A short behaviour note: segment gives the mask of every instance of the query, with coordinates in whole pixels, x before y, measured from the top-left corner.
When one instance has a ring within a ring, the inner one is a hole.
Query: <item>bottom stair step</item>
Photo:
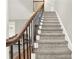
[[[71,56],[72,55],[48,55],[36,54],[36,59],[72,59]]]
[[[59,44],[54,44],[48,43],[50,44],[45,43],[41,44],[39,42],[38,47],[38,48],[45,49],[43,48],[50,49],[48,48],[52,49],[58,47],[59,48],[64,47],[68,47],[68,44],[61,44],[63,43]]]
[[[65,54],[66,55],[70,55],[71,53],[71,51],[66,47],[62,47],[64,48],[58,48],[48,49],[44,48],[44,49],[39,48],[41,49],[38,48],[37,50],[36,48],[34,52],[39,54],[43,54],[54,55],[61,55]]]

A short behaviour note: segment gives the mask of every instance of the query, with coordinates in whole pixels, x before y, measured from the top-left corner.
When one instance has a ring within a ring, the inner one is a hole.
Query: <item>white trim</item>
[[[40,40],[40,36],[38,35],[36,35],[36,40]]]
[[[41,34],[41,29],[38,29],[38,34]]]
[[[42,29],[42,26],[40,24],[39,29]]]
[[[59,15],[57,11],[55,10],[56,13],[58,18],[63,30],[63,34],[64,32],[66,36],[65,35],[65,40],[69,41],[68,42],[68,47],[71,51],[72,49],[72,44],[70,39],[64,26]]]
[[[40,21],[43,22],[43,20]]]
[[[40,25],[43,25],[42,21],[41,23],[40,21]]]
[[[9,55],[10,47],[6,47],[6,58],[9,59],[11,58],[9,58],[10,56]]]
[[[38,43],[34,43],[34,48],[38,48]]]
[[[32,59],[37,59],[34,57],[36,57],[35,53],[31,53],[31,55]]]

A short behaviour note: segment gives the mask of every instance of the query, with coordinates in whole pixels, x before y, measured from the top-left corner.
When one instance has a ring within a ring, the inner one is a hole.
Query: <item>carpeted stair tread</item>
[[[35,42],[42,43],[49,43],[58,44],[62,44],[60,43],[66,44],[68,42],[65,40],[40,40],[42,39],[39,40]]]
[[[72,59],[71,56],[72,55],[46,55],[40,54],[36,54],[36,59]]]
[[[71,51],[66,47],[67,48],[63,47],[65,48],[61,47],[63,48],[58,48],[48,49],[44,48],[46,49],[40,49],[40,48],[35,50],[34,52],[42,54],[49,54],[56,55],[67,54],[71,54]]]

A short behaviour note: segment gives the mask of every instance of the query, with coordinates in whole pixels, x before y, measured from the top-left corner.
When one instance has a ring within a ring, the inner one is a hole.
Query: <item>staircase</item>
[[[40,26],[41,26],[43,27],[38,29],[41,30],[41,33],[39,34],[40,33],[36,34],[40,36],[40,37],[39,41],[37,38],[36,42],[38,43],[38,49],[37,47],[34,51],[36,55],[36,59],[71,59],[71,50],[69,50],[68,45],[68,43],[65,39],[65,34],[63,33],[63,29],[62,29],[59,21],[55,12],[44,12],[44,15],[41,20]]]

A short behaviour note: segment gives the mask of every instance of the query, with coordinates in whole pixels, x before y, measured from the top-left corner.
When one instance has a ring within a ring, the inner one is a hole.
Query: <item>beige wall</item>
[[[10,48],[9,50],[9,47],[6,47],[6,59],[10,59],[9,52]]]
[[[11,20],[15,19],[13,20],[18,19],[28,19],[31,14],[32,14],[33,10],[33,1],[31,0],[8,0],[8,17],[10,20],[13,19]]]
[[[9,35],[9,22],[12,21],[10,22],[15,22],[15,26],[16,25],[18,24],[19,25],[14,27],[16,28],[15,32],[18,31],[19,27],[21,27],[23,22],[24,22],[29,20],[26,19],[30,19],[29,18],[31,15],[33,11],[33,0],[8,0],[8,12],[6,13],[8,13],[7,26],[7,38]],[[22,22],[18,22],[21,21],[22,21]],[[16,21],[17,21],[17,22],[16,23]]]
[[[54,10],[54,6],[55,0],[45,0],[45,11],[53,11]]]
[[[72,0],[55,0],[55,4],[54,7],[57,12],[59,15],[64,26],[70,39],[72,40]]]

